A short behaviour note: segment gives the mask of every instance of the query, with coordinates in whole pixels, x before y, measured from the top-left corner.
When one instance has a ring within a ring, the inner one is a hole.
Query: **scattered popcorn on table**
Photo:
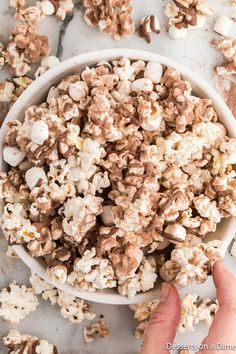
[[[222,54],[225,60],[225,61],[221,66],[217,66],[216,69],[217,74],[222,76],[227,75],[232,75],[236,74],[236,40],[233,38],[222,38],[218,39],[214,39],[212,42],[213,46],[215,46]]]
[[[182,314],[180,322],[178,329],[181,332],[190,331],[194,331],[194,326],[200,322],[200,321],[204,321],[207,326],[210,326],[219,307],[218,305],[218,301],[213,301],[208,298],[203,298],[203,299],[198,296],[194,294],[187,294],[182,300]]]
[[[102,62],[67,77],[50,89],[45,103],[27,108],[23,122],[10,121],[3,151],[4,160],[12,167],[7,173],[0,174],[0,191],[5,204],[1,223],[10,244],[24,244],[33,257],[44,257],[47,265],[47,273],[53,283],[68,283],[81,290],[88,291],[115,288],[120,294],[130,297],[153,288],[158,276],[167,281],[175,280],[183,285],[205,281],[210,273],[211,264],[224,255],[219,242],[204,244],[204,237],[210,232],[214,232],[221,219],[236,215],[236,197],[235,192],[236,174],[232,167],[236,162],[236,139],[227,138],[225,127],[219,121],[211,100],[193,95],[191,85],[174,69],[165,67],[156,62],[131,61],[127,58],[120,58],[109,63]],[[15,94],[11,85],[3,90],[7,96]]]
[[[150,316],[157,306],[159,302],[157,299],[156,301],[152,301],[144,303],[129,305],[130,309],[134,311],[134,318],[140,321],[146,320]]]
[[[207,0],[175,0],[167,4],[165,13],[169,19],[169,32],[170,36],[174,39],[178,39],[185,38],[189,29],[200,28],[204,26],[206,22],[206,18],[213,14],[213,10],[209,5]]]
[[[158,34],[160,33],[160,24],[158,18],[154,15],[149,15],[151,16],[147,16],[141,19],[141,23],[139,29],[139,33],[140,37],[145,39],[148,42],[146,43],[151,43],[151,33]]]
[[[85,319],[89,320],[93,320],[95,318],[96,314],[92,312],[90,304],[86,302],[82,299],[77,298],[62,291],[56,288],[52,285],[48,283],[35,274],[33,272],[30,277],[30,282],[34,291],[36,295],[41,295],[44,300],[49,300],[53,306],[57,304],[61,309],[60,311],[62,316],[68,320],[73,323],[80,323]]]
[[[182,313],[180,322],[178,328],[178,332],[193,331],[195,326],[201,321],[205,321],[204,322],[209,328],[215,316],[215,315],[219,308],[218,300],[213,301],[208,298],[201,298],[197,295],[193,294],[186,294],[182,300]],[[128,306],[134,311],[134,318],[140,322],[135,331],[135,337],[142,341],[148,326],[148,320],[152,313],[155,309],[158,304],[158,300],[150,302]]]
[[[83,0],[83,4],[85,8],[84,18],[87,24],[92,27],[98,27],[100,31],[112,34],[115,40],[119,40],[128,36],[134,33],[135,29],[135,25],[133,20],[131,16],[133,10],[130,4],[132,0],[103,0],[99,1],[93,0]]]
[[[17,324],[23,319],[31,312],[35,311],[38,304],[38,300],[34,293],[33,288],[27,288],[25,285],[19,286],[15,281],[6,288],[2,289],[0,296],[0,315],[3,319],[12,323],[13,324]]]
[[[9,333],[6,337],[3,338],[3,342],[5,346],[9,349],[9,354],[17,354],[21,353],[28,354],[58,354],[58,351],[56,347],[47,341],[43,339],[40,339],[37,337],[26,334],[23,334],[19,333],[16,329],[11,329]]]
[[[92,325],[86,326],[84,327],[83,332],[84,338],[87,343],[92,342],[98,337],[102,337],[101,338],[108,336],[110,333],[109,327],[107,323],[104,321],[100,321],[98,322],[90,324]]]

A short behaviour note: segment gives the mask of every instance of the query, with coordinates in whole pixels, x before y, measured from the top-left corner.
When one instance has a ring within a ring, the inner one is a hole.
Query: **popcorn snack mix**
[[[16,329],[12,329],[7,336],[3,338],[4,345],[8,348],[8,353],[11,354],[21,354],[19,353],[26,354],[58,354],[58,351],[56,347],[48,342],[48,341],[26,334],[20,334]]]
[[[102,62],[65,78],[56,86],[52,86],[44,103],[27,108],[23,123],[16,120],[10,122],[3,151],[4,160],[10,165],[9,171],[1,174],[1,195],[5,202],[1,224],[10,244],[23,244],[33,257],[43,257],[47,265],[48,276],[55,283],[68,283],[83,291],[93,291],[117,287],[119,293],[130,297],[153,288],[159,276],[166,281],[175,280],[184,286],[196,281],[200,283],[207,279],[211,263],[224,255],[218,242],[202,243],[208,232],[214,232],[221,219],[236,215],[235,172],[231,167],[236,161],[236,140],[228,137],[224,126],[218,122],[218,117],[210,99],[196,97],[189,82],[185,81],[177,71],[154,62],[131,61],[127,58],[120,58],[111,62]]]

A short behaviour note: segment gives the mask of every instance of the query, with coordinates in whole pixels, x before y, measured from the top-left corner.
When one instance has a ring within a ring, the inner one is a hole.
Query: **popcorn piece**
[[[48,139],[49,135],[49,131],[48,126],[44,121],[40,120],[41,121],[35,121],[32,127],[31,136],[32,141],[36,143],[37,144],[41,145]]]
[[[171,254],[171,260],[166,262],[162,268],[160,275],[165,275],[164,271],[167,265],[169,269],[176,269],[176,266],[179,265],[180,269],[177,273],[175,280],[180,284],[184,286],[191,284],[194,280],[198,283],[204,282],[207,278],[209,269],[208,268],[210,264],[223,256],[223,251],[218,247],[216,247],[209,242],[208,244],[200,244],[197,246],[189,248],[184,247],[173,250]]]
[[[159,302],[157,299],[156,301],[152,301],[144,303],[129,305],[129,306],[134,312],[134,318],[140,321],[146,320],[152,313],[155,309]]]
[[[100,321],[95,323],[94,323],[89,326],[85,326],[83,330],[83,332],[84,338],[87,343],[92,342],[96,339],[97,335],[98,336],[102,338],[108,336],[110,332],[108,324],[104,321]]]
[[[67,269],[64,265],[59,263],[60,262],[53,262],[53,264],[48,267],[47,272],[49,279],[54,283],[62,284],[66,282],[67,278]]]
[[[219,223],[221,219],[221,216],[219,210],[218,210],[216,201],[211,202],[209,198],[203,195],[199,195],[201,196],[194,198],[194,204],[197,210],[201,216],[207,218],[211,221],[214,222]]]
[[[84,18],[87,24],[93,27],[98,27],[100,31],[112,34],[117,41],[128,36],[134,33],[135,28],[134,22],[131,16],[133,10],[130,4],[130,0],[127,0],[120,2],[120,0],[116,0],[115,3],[107,2],[103,1],[97,2],[93,0],[83,0],[85,11]]]
[[[205,322],[208,327],[210,326],[215,315],[219,307],[217,300],[213,301],[208,298],[201,298],[195,294],[191,295],[192,294],[187,294],[182,300],[182,314],[180,322],[178,329],[181,332],[189,331],[193,331],[195,325],[201,321],[205,321]]]
[[[74,8],[74,4],[72,0],[51,0],[51,1],[54,6],[56,10],[56,15],[61,21],[65,20],[66,16],[72,12]]]
[[[71,273],[68,278],[68,282],[82,290],[93,291],[99,289],[112,288],[116,286],[116,282],[114,278],[114,272],[107,259],[104,259],[96,257],[96,252],[94,247],[90,250],[85,251],[82,258],[76,260],[74,264],[74,272]]]
[[[9,353],[14,354],[22,353],[41,354],[58,354],[57,348],[44,339],[40,339],[36,337],[26,334],[21,334],[15,329],[11,329],[11,330],[7,336],[3,338],[3,342],[5,346],[9,349]]]
[[[46,183],[48,182],[46,174],[43,168],[37,167],[33,167],[26,171],[25,175],[25,179],[28,186],[31,190],[40,182],[41,183]]]
[[[139,324],[136,328],[134,333],[136,338],[140,340],[142,342],[143,340],[148,327],[148,321],[144,321],[140,323]]]
[[[38,301],[34,293],[32,288],[28,288],[24,285],[20,286],[14,281],[13,283],[9,285],[9,288],[5,288],[1,291],[0,296],[0,301],[1,305],[0,310],[0,315],[3,319],[12,323],[13,324],[17,324],[23,319],[31,312],[35,311],[38,304]]]
[[[64,205],[64,211],[63,209],[64,218],[62,224],[64,231],[73,238],[79,243],[85,235],[96,223],[96,215],[102,214],[102,205],[101,207],[102,198],[90,196],[89,195],[83,198],[78,197],[71,199],[67,200],[67,201]]]
[[[132,297],[138,292],[142,291],[146,291],[152,288],[153,288],[155,282],[157,278],[156,269],[156,263],[154,257],[150,256],[148,258],[144,257],[140,266],[135,276],[124,281],[120,280],[119,283],[118,290],[121,295],[125,295],[131,298]]]
[[[221,39],[214,39],[212,43],[223,55],[225,62],[221,66],[217,66],[216,69],[218,75],[223,75],[221,76],[228,75],[232,75],[236,73],[236,41],[232,38],[225,38]]]
[[[65,292],[55,288],[50,284],[45,281],[35,274],[31,273],[30,281],[35,293],[41,295],[44,300],[50,300],[52,305],[58,305],[61,309],[60,311],[62,316],[68,320],[73,323],[80,323],[85,319],[89,320],[93,320],[96,315],[92,311],[90,305],[83,300],[75,297],[66,293]]]
[[[186,28],[182,27],[184,28],[177,28],[177,27],[173,25],[171,26],[170,27],[168,32],[171,38],[172,37],[174,40],[183,39],[187,36],[187,32]]]
[[[20,150],[20,149],[16,147],[12,147],[8,146],[3,149],[3,157],[5,161],[6,162],[10,165],[14,167],[15,167],[21,163],[24,159],[25,157],[25,153]]]
[[[139,29],[139,33],[140,37],[144,38],[147,42],[147,43],[151,43],[151,38],[150,33],[160,34],[160,25],[159,21],[157,17],[153,15],[149,15],[151,16],[147,16],[141,19],[141,23]]]
[[[217,19],[214,25],[214,31],[223,36],[227,36],[229,33],[233,24],[233,20],[227,16],[222,14],[217,18]]]

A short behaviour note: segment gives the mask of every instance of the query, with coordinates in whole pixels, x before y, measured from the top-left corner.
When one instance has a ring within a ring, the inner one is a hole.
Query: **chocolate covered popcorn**
[[[210,6],[207,0],[174,0],[167,4],[166,8],[165,13],[169,19],[169,34],[174,40],[185,38],[189,29],[201,28],[205,25],[207,17],[211,16],[213,14],[213,10]]]
[[[99,337],[103,338],[109,335],[109,328],[108,324],[104,321],[100,321],[98,322],[90,324],[92,325],[86,326],[84,327],[83,332],[84,338],[87,343],[92,342],[99,336]]]
[[[210,99],[197,97],[192,91],[191,85],[174,69],[165,67],[158,63],[122,58],[109,62],[102,62],[66,77],[56,86],[51,87],[44,103],[28,107],[23,122],[10,121],[3,151],[4,160],[9,164],[9,171],[0,175],[1,196],[5,201],[1,224],[10,244],[23,244],[33,257],[44,257],[48,275],[52,282],[60,284],[68,283],[81,290],[92,291],[116,288],[120,294],[130,297],[153,288],[158,277],[168,281],[175,280],[184,286],[196,281],[200,283],[205,281],[210,272],[212,263],[224,255],[219,242],[204,244],[204,237],[210,232],[214,232],[221,219],[236,215],[235,172],[231,166],[236,163],[236,141],[228,137],[225,128],[220,122]],[[55,304],[58,296],[53,289],[47,289]]]
[[[128,36],[134,33],[135,29],[135,25],[131,15],[133,10],[131,6],[131,0],[114,0],[116,1],[108,0],[109,1],[103,0],[99,1],[93,0],[83,0],[83,4],[85,8],[84,18],[87,24],[90,26],[99,28],[99,30],[113,35],[114,39],[119,40]]]
[[[7,336],[4,337],[3,340],[4,345],[8,348],[8,353],[11,354],[25,353],[26,354],[58,354],[58,351],[56,347],[47,341],[43,339],[39,339],[38,337],[32,336],[28,334],[23,334],[19,333],[16,329],[11,329]]]
[[[228,38],[223,37],[225,38],[214,39],[212,42],[213,46],[215,46],[222,54],[225,60],[225,62],[221,65],[216,67],[216,70],[217,74],[222,76],[227,75],[234,75],[236,72],[236,40],[232,38],[226,37]]]

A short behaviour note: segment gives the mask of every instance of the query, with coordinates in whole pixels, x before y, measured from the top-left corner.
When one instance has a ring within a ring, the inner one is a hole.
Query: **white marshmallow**
[[[162,115],[158,115],[155,119],[150,119],[147,123],[141,124],[141,126],[144,130],[152,132],[153,131],[155,131],[159,129],[163,119]]]
[[[233,257],[236,257],[236,241],[234,241],[230,252]]]
[[[132,84],[132,90],[137,93],[144,92],[151,92],[153,89],[153,84],[151,80],[147,78],[136,79]]]
[[[214,31],[223,36],[227,36],[229,33],[233,24],[233,20],[227,16],[222,14],[217,19],[214,25]]]
[[[105,226],[110,226],[114,224],[114,218],[112,212],[112,205],[106,205],[104,206],[103,207],[103,213],[101,214],[101,218]]]
[[[45,172],[43,168],[37,167],[33,167],[26,171],[25,175],[25,179],[28,186],[31,190],[36,186],[40,179],[41,180],[47,183],[47,177]]]
[[[170,37],[171,37],[176,40],[180,39],[184,39],[186,37],[187,33],[187,29],[185,28],[178,29],[176,26],[172,25],[169,29],[169,33]]]
[[[197,22],[195,26],[189,25],[188,24],[188,29],[196,29],[204,27],[206,23],[206,16],[202,15],[197,15]]]
[[[54,14],[55,10],[55,8],[52,2],[47,0],[44,0],[39,3],[39,5],[41,10],[44,15],[49,16],[53,14]]]
[[[154,83],[156,84],[160,83],[161,78],[163,73],[163,70],[162,65],[157,62],[148,62],[148,63],[145,69],[144,73],[144,77],[149,79]]]
[[[173,243],[184,242],[186,238],[186,230],[182,225],[178,224],[170,224],[165,228],[164,233],[165,237],[166,237]]]
[[[43,58],[41,62],[41,66],[46,69],[49,69],[59,64],[60,62],[60,60],[55,56],[47,56]]]
[[[25,153],[20,150],[20,149],[16,147],[12,147],[8,146],[4,148],[3,153],[3,157],[4,161],[8,163],[10,166],[15,167],[21,163],[24,159],[25,157]]]
[[[85,82],[81,81],[77,81],[69,86],[69,94],[72,99],[77,102],[81,100],[81,99],[86,97],[88,93],[88,87]]]
[[[41,145],[45,142],[44,141],[48,139],[49,135],[49,131],[48,126],[44,121],[40,120],[34,122],[32,127],[31,136],[32,141],[36,143],[37,144]]]

